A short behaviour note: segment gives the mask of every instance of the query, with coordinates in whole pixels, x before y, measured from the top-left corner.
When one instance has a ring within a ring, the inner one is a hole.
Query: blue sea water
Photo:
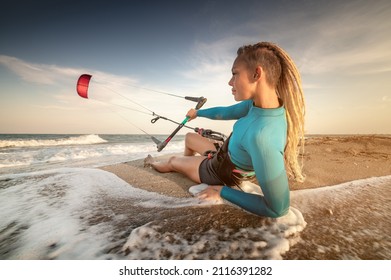
[[[95,167],[138,159],[145,157],[148,153],[157,154],[156,145],[148,135],[97,135],[93,134],[89,135],[31,134],[2,134],[0,137],[0,174],[27,172],[63,167]],[[179,152],[183,149],[184,139],[183,135],[177,135],[166,147],[160,154]],[[162,141],[166,139],[166,135],[156,135],[157,138]]]

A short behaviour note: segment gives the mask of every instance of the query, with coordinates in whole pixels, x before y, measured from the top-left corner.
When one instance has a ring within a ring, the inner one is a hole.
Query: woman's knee
[[[206,151],[209,150],[215,150],[215,147],[213,143],[206,138],[196,133],[187,133],[186,136],[185,140],[186,154],[184,155],[193,155],[197,153],[201,155]]]
[[[171,156],[168,160],[167,164],[171,167],[174,167],[175,165],[175,163],[178,157],[176,156]]]
[[[186,156],[190,156],[195,155],[197,147],[197,137],[199,137],[201,136],[195,133],[187,133],[185,136],[185,146],[184,155]]]
[[[186,134],[185,137],[185,143],[188,144],[193,143],[195,139],[199,138],[200,136],[199,134],[191,132],[190,132]]]

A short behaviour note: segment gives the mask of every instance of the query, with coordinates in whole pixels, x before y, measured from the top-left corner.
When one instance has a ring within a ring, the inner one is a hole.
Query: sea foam
[[[18,139],[0,140],[0,148],[21,147],[34,147],[53,146],[76,145],[85,145],[102,143],[106,143],[107,141],[98,136],[100,135],[91,134],[91,135],[74,136],[55,139],[28,139],[24,140],[22,139]]]
[[[279,259],[297,240],[298,234],[305,226],[305,221],[297,209],[292,208],[288,215],[259,228],[244,228],[236,233],[228,228],[222,231],[212,230],[194,236],[192,240],[188,240],[179,233],[159,232],[160,223],[156,219],[159,212],[165,209],[179,209],[171,219],[176,219],[175,215],[181,215],[181,209],[195,207],[210,207],[208,203],[202,203],[196,198],[174,198],[139,189],[131,186],[111,173],[96,169],[72,168],[62,168],[56,170],[0,176],[0,255],[2,259],[126,259],[183,258],[187,259],[262,258]],[[211,246],[214,250],[208,251]]]

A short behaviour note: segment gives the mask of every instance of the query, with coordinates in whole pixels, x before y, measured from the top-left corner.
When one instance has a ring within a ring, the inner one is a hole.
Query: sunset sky
[[[205,96],[208,100],[204,107],[235,104],[228,83],[231,76],[231,67],[238,47],[260,41],[272,41],[284,48],[294,59],[302,75],[307,107],[306,130],[308,134],[373,134],[391,134],[391,1],[332,1],[245,1],[80,1],[8,1],[0,5],[0,133],[141,133],[138,127],[150,133],[170,133],[177,126],[163,120],[150,124],[151,115],[141,113],[135,110],[147,112],[146,108],[158,114],[181,122],[194,103],[179,98],[141,89],[145,88],[185,96]],[[93,74],[89,100],[80,98],[75,91],[77,78],[84,73]],[[228,133],[233,123],[197,119],[189,124]],[[129,107],[136,110],[126,109],[120,106]]]

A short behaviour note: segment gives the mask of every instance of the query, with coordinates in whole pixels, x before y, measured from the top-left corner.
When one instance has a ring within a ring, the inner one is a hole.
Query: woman
[[[172,157],[166,162],[156,162],[150,156],[146,161],[155,169],[160,172],[169,172],[173,171],[182,173],[197,183],[205,183],[210,186],[199,194],[200,198],[209,200],[224,199],[248,211],[258,215],[270,217],[279,217],[286,214],[289,209],[290,200],[288,180],[288,174],[298,181],[303,181],[303,177],[301,167],[298,162],[298,148],[304,146],[304,115],[305,107],[300,75],[294,63],[287,53],[277,45],[267,42],[261,42],[256,44],[244,46],[238,49],[236,58],[232,68],[232,77],[229,82],[235,100],[242,102],[228,107],[218,107],[200,110],[191,109],[187,114],[190,118],[203,117],[222,120],[238,120],[234,125],[232,134],[214,156],[193,156],[197,152],[215,149],[213,143],[198,138],[195,134],[188,135],[186,139],[185,157]],[[230,187],[239,186],[241,181],[254,177],[255,175],[264,195],[251,194]]]

